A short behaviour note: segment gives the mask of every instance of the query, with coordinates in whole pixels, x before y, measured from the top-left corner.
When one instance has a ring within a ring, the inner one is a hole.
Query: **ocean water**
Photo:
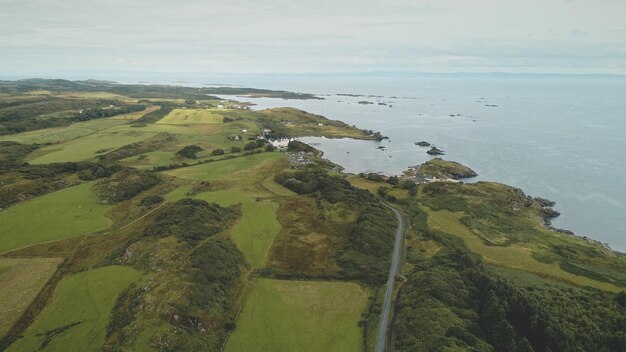
[[[291,106],[364,128],[379,131],[391,139],[383,142],[305,138],[306,142],[313,143],[324,152],[327,158],[343,166],[347,172],[375,171],[390,174],[399,174],[408,167],[421,163],[431,158],[424,149],[413,144],[418,141],[427,141],[446,151],[444,158],[460,162],[474,169],[479,175],[475,180],[497,181],[522,188],[527,194],[551,199],[557,202],[556,208],[562,215],[554,220],[553,225],[608,243],[615,250],[626,251],[626,92],[626,80],[606,78],[440,78],[285,78],[241,79],[231,83],[249,86],[320,94],[325,100],[239,99],[256,103],[255,109],[285,106]],[[364,96],[353,97],[339,94],[355,94]],[[358,104],[361,100],[375,104]],[[377,149],[384,144],[385,150]]]

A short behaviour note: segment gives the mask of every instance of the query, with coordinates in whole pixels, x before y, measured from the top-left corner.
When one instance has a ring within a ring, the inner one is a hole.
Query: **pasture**
[[[368,292],[355,283],[308,281],[291,281],[267,279],[259,279],[254,282],[238,321],[237,326],[229,338],[225,350],[229,352],[250,351],[271,351],[275,352],[288,351],[361,351],[363,347],[363,335],[358,323],[365,308],[368,298]]]
[[[25,132],[17,134],[6,135],[0,136],[0,141],[13,141],[25,144],[30,144],[59,143],[68,141],[111,128],[126,123],[123,121],[107,118],[75,123],[69,126],[43,129]]]
[[[58,265],[63,261],[61,258],[0,258],[0,317],[0,337],[2,337],[22,315],[57,269]]]
[[[265,200],[257,201],[254,196],[246,192],[234,190],[222,190],[224,191],[207,192],[198,194],[195,198],[202,199],[208,202],[214,202],[223,206],[228,206],[236,204],[241,204],[242,208],[242,216],[233,227],[231,231],[231,237],[253,268],[259,268],[265,266],[268,251],[281,227],[277,219],[278,204],[270,200]]]
[[[273,152],[271,153],[265,153],[255,154],[248,156],[214,162],[172,170],[163,172],[168,175],[191,180],[199,180],[208,181],[222,177],[228,176],[236,172],[252,168],[265,162],[272,163],[283,157],[283,153]]]
[[[127,144],[138,142],[156,135],[152,133],[143,133],[137,130],[133,131],[128,130],[123,132],[112,131],[114,132],[104,131],[99,133],[86,136],[59,144],[51,145],[37,150],[28,157],[30,164],[43,164],[57,162],[62,162],[83,161],[93,159],[99,155],[119,148]]]
[[[263,153],[250,156],[213,162],[196,166],[178,169],[166,172],[169,176],[177,176],[184,179],[209,181],[218,186],[219,190],[198,193],[192,197],[226,206],[241,204],[242,215],[231,229],[231,237],[253,268],[264,267],[269,249],[281,228],[277,218],[278,203],[268,198],[275,194],[259,186],[271,173],[277,162],[283,159],[281,153]],[[166,195],[167,201],[175,201],[185,197],[191,186],[182,186]]]
[[[191,124],[219,124],[223,123],[223,117],[217,109],[174,109],[173,111],[156,123],[159,124],[180,124],[184,125]]]
[[[50,302],[33,323],[24,333],[23,337],[14,342],[6,351],[95,351],[100,349],[104,341],[106,333],[105,329],[109,322],[111,311],[120,293],[132,283],[140,279],[141,274],[133,268],[121,266],[107,266],[71,275],[62,280],[54,292]]]
[[[89,182],[19,203],[7,209],[0,212],[0,253],[25,246],[77,236],[105,229],[110,225],[110,220],[105,217],[111,206],[100,204],[95,193],[92,189],[94,182]]]

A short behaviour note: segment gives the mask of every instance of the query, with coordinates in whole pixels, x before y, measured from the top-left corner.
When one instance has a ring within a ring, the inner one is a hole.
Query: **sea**
[[[615,250],[626,253],[626,78],[584,76],[451,76],[418,77],[280,76],[224,78],[219,82],[209,80],[177,83],[183,85],[207,86],[228,84],[317,94],[322,100],[289,100],[266,98],[230,97],[255,104],[254,109],[290,106],[363,128],[379,131],[390,139],[379,142],[311,137],[301,139],[323,151],[326,158],[344,167],[346,172],[379,172],[390,175],[398,174],[431,158],[426,148],[417,146],[414,142],[427,141],[445,152],[444,158],[462,163],[480,174],[467,182],[495,181],[521,188],[526,194],[550,199],[558,203],[555,208],[562,214],[553,221],[553,226],[570,230],[608,244]]]

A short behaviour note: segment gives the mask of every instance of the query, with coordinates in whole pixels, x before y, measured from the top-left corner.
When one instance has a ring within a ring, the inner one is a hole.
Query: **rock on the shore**
[[[432,148],[427,151],[427,154],[432,155],[443,155],[445,154],[443,150],[438,149],[438,148],[433,146]]]
[[[534,200],[535,200],[543,207],[552,207],[556,205],[556,202],[555,202],[551,200],[539,197],[535,197]]]
[[[424,141],[419,141],[421,142],[415,142],[414,144],[421,147],[428,147],[432,145],[428,142]]]
[[[457,180],[467,178],[475,177],[478,174],[468,167],[456,162],[444,160],[440,158],[435,158],[424,163],[419,166],[417,172],[418,174],[440,178],[448,178]]]

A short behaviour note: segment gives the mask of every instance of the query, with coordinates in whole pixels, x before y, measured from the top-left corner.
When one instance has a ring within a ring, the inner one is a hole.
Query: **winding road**
[[[384,203],[381,203],[393,211],[396,217],[398,224],[396,231],[396,237],[393,252],[392,261],[387,284],[386,292],[382,308],[381,316],[379,324],[379,328],[377,333],[375,351],[378,352],[385,352],[385,343],[387,340],[387,328],[388,328],[394,287],[396,275],[400,273],[401,256],[403,244],[405,228],[404,220],[400,213],[394,208]]]

